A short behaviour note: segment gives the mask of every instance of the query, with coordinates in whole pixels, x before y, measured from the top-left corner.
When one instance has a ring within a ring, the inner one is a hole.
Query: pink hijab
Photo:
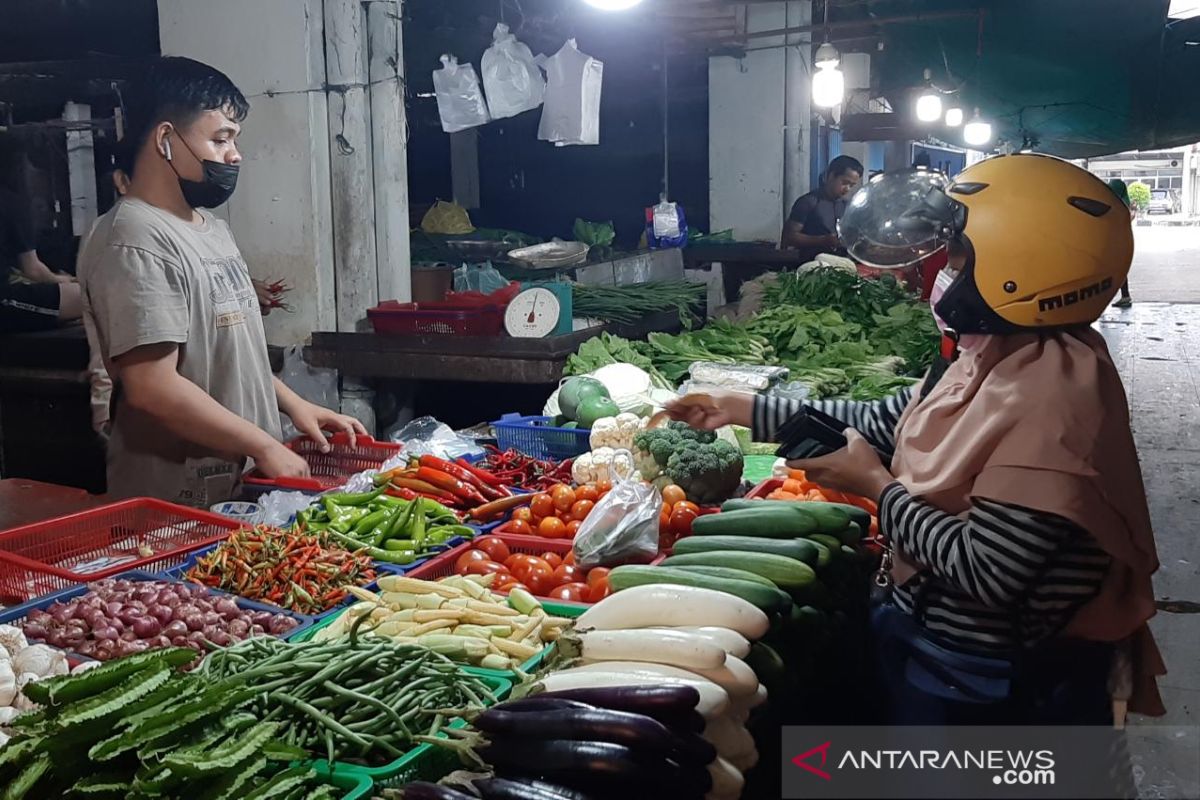
[[[1073,616],[1064,635],[1091,640],[1132,644],[1134,679],[1130,710],[1157,715],[1165,713],[1154,679],[1166,671],[1146,623],[1155,612],[1151,576],[1158,564],[1140,468],[1132,436],[1125,392],[1101,335],[1090,328],[1066,332],[980,337],[947,371],[925,399],[912,401],[900,420],[892,472],[912,494],[952,514],[965,514],[974,496],[1062,515],[1090,533],[1113,560],[1099,593]]]

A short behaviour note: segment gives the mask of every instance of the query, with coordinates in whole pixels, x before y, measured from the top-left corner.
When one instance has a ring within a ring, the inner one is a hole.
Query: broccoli
[[[744,464],[744,459],[739,449],[725,441],[715,439],[704,443],[694,439],[682,442],[670,456],[664,471],[686,494],[691,501],[701,504],[712,504],[721,502],[732,496],[740,483]]]

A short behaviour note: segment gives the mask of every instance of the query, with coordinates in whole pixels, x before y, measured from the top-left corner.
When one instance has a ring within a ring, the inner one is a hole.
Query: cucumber
[[[747,509],[702,516],[693,521],[693,534],[697,536],[716,535],[735,535],[790,539],[818,532],[820,527],[815,517],[802,510],[798,502],[788,507],[768,507]]]
[[[842,542],[835,537],[831,535],[823,533],[817,533],[815,534],[810,534],[807,538],[812,541],[823,546],[829,550],[831,560],[835,558],[840,558]]]
[[[858,526],[864,536],[870,529],[872,515],[866,510],[854,505],[838,503],[828,503],[826,504],[844,510],[850,518],[850,521]]]
[[[657,584],[685,585],[725,592],[743,599],[764,611],[786,610],[791,604],[790,598],[779,589],[768,587],[756,582],[718,577],[666,567],[624,565],[613,569],[607,577],[614,592],[640,585]]]
[[[774,582],[767,578],[754,573],[732,567],[697,564],[679,565],[673,564],[668,566],[688,572],[732,579],[748,581],[772,588],[779,588]]]
[[[862,540],[864,529],[859,526],[857,522],[852,521],[842,530],[832,535],[838,540],[841,545],[848,546],[853,546],[857,544]]]
[[[722,513],[749,510],[785,508],[799,508],[810,515],[817,524],[817,531],[824,533],[835,533],[846,528],[851,520],[859,522],[862,517],[851,513],[850,508],[866,517],[866,523],[862,530],[869,530],[870,514],[856,507],[845,504],[816,501],[762,500],[748,500],[743,498],[728,501],[722,505]]]
[[[780,587],[785,589],[802,587],[807,585],[816,579],[815,571],[809,565],[790,557],[769,553],[759,553],[739,551],[716,551],[699,553],[674,555],[664,560],[663,566],[681,566],[694,565],[727,567],[754,573],[770,580]]]
[[[818,552],[816,546],[805,538],[785,539],[774,539],[751,536],[737,536],[713,535],[698,537],[694,536],[681,539],[674,544],[673,551],[675,555],[717,551],[737,551],[771,553],[796,559],[812,566],[816,565]]]
[[[759,681],[769,686],[776,685],[787,676],[787,667],[780,655],[769,645],[761,641],[751,643],[751,649],[744,661],[754,672]]]
[[[831,562],[833,557],[830,549],[827,544],[821,542],[811,538],[811,536],[807,539],[817,548],[818,554],[816,568],[821,569],[828,567]],[[840,544],[837,546],[840,548]]]

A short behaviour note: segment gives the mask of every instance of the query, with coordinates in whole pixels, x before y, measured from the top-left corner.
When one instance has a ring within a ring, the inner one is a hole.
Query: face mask
[[[937,274],[934,285],[931,291],[929,301],[935,322],[940,331],[944,334],[949,327],[941,317],[936,313],[936,306],[952,283],[955,278],[948,270],[944,269]]]
[[[232,165],[199,158],[181,136],[180,140],[197,161],[201,163],[203,179],[198,181],[183,178],[174,167],[171,157],[169,142],[166,147],[168,162],[177,176],[184,199],[193,208],[215,208],[226,202],[232,195],[236,187],[239,171],[239,165]]]

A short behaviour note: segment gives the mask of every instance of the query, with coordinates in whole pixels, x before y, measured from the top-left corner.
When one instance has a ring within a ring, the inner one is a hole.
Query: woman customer
[[[1091,328],[1128,274],[1133,242],[1126,210],[1098,178],[1064,161],[1029,153],[990,158],[964,171],[944,191],[913,173],[887,175],[865,188],[842,222],[842,237],[851,253],[870,252],[876,266],[902,266],[928,254],[930,243],[949,242],[949,260],[930,301],[951,343],[951,362],[932,370],[921,384],[883,401],[813,403],[847,425],[848,446],[827,456],[793,463],[821,485],[878,499],[880,526],[894,553],[891,595],[876,607],[872,618],[891,722],[934,724],[1105,724],[1122,715],[1126,697],[1132,710],[1163,714],[1154,679],[1165,670],[1145,623],[1155,611],[1150,578],[1158,562],[1123,389],[1102,337]],[[710,409],[681,400],[671,409],[675,418],[706,429],[733,423],[752,425],[758,438],[770,437],[801,406],[762,397],[724,395]]]

